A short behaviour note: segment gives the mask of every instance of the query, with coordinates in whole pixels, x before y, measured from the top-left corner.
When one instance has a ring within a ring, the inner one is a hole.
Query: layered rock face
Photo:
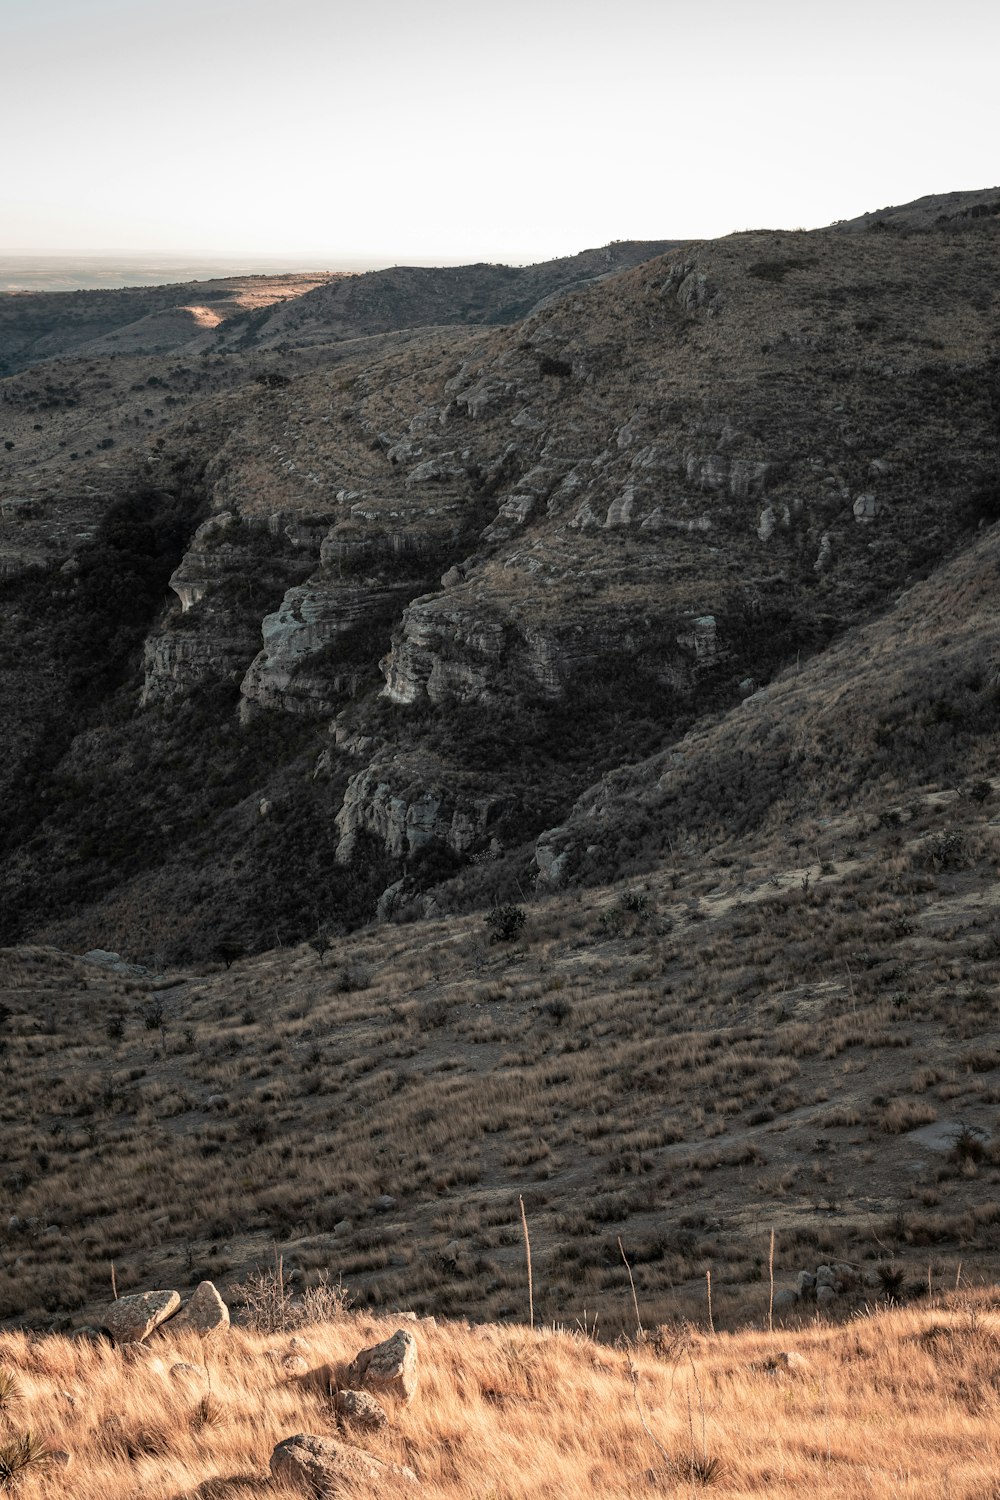
[[[462,732],[429,731],[425,724],[541,712],[571,736],[572,711],[610,713],[616,684],[635,718],[635,696],[646,697],[665,738],[698,708],[736,703],[790,654],[820,644],[857,604],[904,575],[927,532],[948,533],[948,484],[915,495],[907,477],[935,441],[918,411],[921,383],[939,384],[938,375],[897,345],[892,391],[839,311],[855,276],[885,260],[884,247],[813,235],[805,258],[799,236],[760,234],[701,247],[547,303],[512,333],[469,335],[357,376],[347,406],[301,389],[271,407],[272,494],[281,500],[281,528],[320,561],[262,622],[263,645],[241,683],[244,715],[260,707],[296,714],[348,714],[354,759],[337,825],[339,861],[351,862],[362,831],[402,865],[435,843],[462,860],[500,841],[522,795],[502,765],[463,751]],[[173,584],[187,599],[204,598],[205,544],[198,539]],[[241,465],[259,475],[268,433],[260,430],[253,444],[232,450],[225,484],[238,487]],[[373,686],[379,657],[383,684],[374,737],[350,703]],[[608,758],[644,748],[621,725],[606,738]],[[560,879],[564,861],[544,840],[537,855],[543,878]],[[907,319],[887,281],[882,317]],[[357,747],[368,741],[374,758],[356,770]],[[975,242],[984,263],[995,255],[993,238]],[[971,332],[964,310],[955,319],[958,342]],[[935,260],[930,244],[916,247],[916,260]],[[724,389],[713,382],[718,365],[728,370]],[[441,584],[420,569],[437,562]]]
[[[337,860],[348,865],[355,856],[359,833],[373,834],[393,859],[404,860],[438,842],[457,856],[464,856],[486,845],[512,804],[511,794],[489,789],[487,779],[463,775],[460,767],[444,762],[427,752],[410,756],[388,752],[379,756],[350,779],[336,823],[339,836]]]
[[[144,683],[141,698],[143,705],[168,699],[210,681],[238,681],[246,671],[257,646],[259,600],[283,578],[309,568],[308,559],[285,555],[289,550],[264,546],[264,528],[245,521],[231,509],[216,513],[198,527],[169,585],[180,604],[167,612],[159,630],[148,636],[144,651]]]
[[[995,467],[995,361],[982,290],[997,281],[1000,222],[989,218],[907,236],[755,233],[690,247],[548,300],[511,328],[433,327],[323,354],[310,336],[303,345],[314,367],[205,407],[183,435],[202,468],[213,515],[192,537],[170,584],[177,599],[146,643],[145,703],[165,702],[211,680],[238,682],[246,737],[278,720],[302,761],[285,789],[255,783],[244,807],[295,805],[297,818],[337,844],[323,856],[348,881],[385,857],[391,884],[450,861],[470,863],[562,827],[575,801],[604,775],[673,745],[699,717],[733,710],[786,664],[816,653],[852,623],[878,614],[917,572],[937,565],[988,512]],[[555,880],[584,861],[576,837],[539,843],[538,870]],[[256,839],[275,847],[282,822],[276,812]]]
[[[362,583],[354,585],[320,576],[287,592],[278,610],[264,618],[262,629],[264,645],[241,682],[242,712],[245,716],[256,706],[296,713],[332,714],[342,699],[354,695],[372,675],[372,658],[378,659],[380,643],[386,645],[391,623],[403,602],[411,597],[415,585],[404,583],[388,587]]]

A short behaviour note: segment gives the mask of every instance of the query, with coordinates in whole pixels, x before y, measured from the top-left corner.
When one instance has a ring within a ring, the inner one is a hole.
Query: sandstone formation
[[[777,674],[813,659],[853,625],[880,617],[907,583],[954,552],[989,515],[995,441],[993,347],[981,289],[994,283],[1000,234],[987,198],[965,195],[907,234],[752,232],[680,247],[614,247],[571,266],[392,271],[322,283],[250,324],[233,313],[200,334],[219,361],[149,372],[141,401],[175,401],[177,420],[139,454],[143,482],[165,511],[160,559],[121,592],[142,602],[126,619],[114,599],[137,537],[99,528],[131,494],[136,468],[96,456],[74,505],[15,476],[10,495],[32,503],[0,515],[0,551],[59,559],[53,577],[16,579],[10,620],[35,621],[31,673],[47,680],[46,693],[29,692],[27,656],[13,652],[5,714],[14,748],[0,791],[32,766],[46,783],[5,859],[10,935],[86,929],[77,949],[100,942],[142,951],[137,911],[156,909],[167,959],[207,955],[230,927],[246,946],[303,938],[325,912],[347,927],[383,914],[455,909],[477,886],[481,862],[512,892],[531,859],[543,887],[592,876],[634,818],[617,793],[658,756],[656,805],[699,772],[685,737],[693,725],[759,711]],[[171,310],[167,296],[151,298],[143,316]],[[95,667],[124,640],[105,681]],[[57,619],[81,627],[57,640]]]

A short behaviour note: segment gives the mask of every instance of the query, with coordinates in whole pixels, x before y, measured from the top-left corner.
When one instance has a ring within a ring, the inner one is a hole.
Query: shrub
[[[0,1443],[0,1488],[13,1488],[26,1472],[47,1462],[50,1457],[49,1449],[29,1431]]]
[[[516,905],[508,903],[494,906],[484,919],[491,933],[490,942],[494,943],[514,940],[522,930],[526,922],[526,914],[522,908]]]

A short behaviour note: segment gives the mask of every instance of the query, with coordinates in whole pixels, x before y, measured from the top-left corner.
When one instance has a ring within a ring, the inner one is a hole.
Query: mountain
[[[159,364],[131,400],[177,401],[178,422],[160,404],[121,437],[81,499],[49,434],[20,433],[14,452],[49,488],[7,508],[4,545],[27,562],[7,590],[9,656],[3,683],[13,751],[5,767],[13,814],[5,846],[6,937],[116,946],[163,960],[207,953],[222,926],[252,948],[396,909],[421,911],[434,886],[459,907],[523,888],[539,872],[533,848],[602,774],[666,749],[706,715],[737,715],[748,693],[886,609],[899,592],[970,540],[997,508],[996,220],[989,216],[900,235],[754,232],[687,248],[573,289],[506,329],[442,325],[334,344],[336,364],[316,346]],[[121,420],[126,376],[144,371],[124,360],[89,361]],[[284,304],[294,311],[366,280],[355,277]],[[8,382],[7,407],[39,380],[39,366]],[[88,530],[74,551],[70,528],[84,516]]]
[[[183,1272],[236,1280],[279,1248],[301,1281],[341,1272],[369,1305],[502,1320],[521,1316],[523,1200],[546,1319],[607,1318],[618,1331],[634,1287],[651,1320],[702,1316],[708,1269],[720,1320],[759,1317],[772,1228],[784,1318],[811,1321],[822,1284],[836,1312],[965,1276],[995,1279],[1000,1033],[995,1023],[1000,559],[1000,373],[996,295],[1000,216],[974,212],[989,194],[895,210],[896,230],[744,233],[607,268],[590,254],[552,296],[533,272],[531,311],[505,324],[498,268],[331,282],[206,331],[206,352],[52,355],[3,379],[6,468],[0,511],[2,904],[0,1041],[15,1083],[6,1106],[0,1317],[38,1322],[78,1315],[105,1295],[109,1261],[129,1286],[172,1285]]]

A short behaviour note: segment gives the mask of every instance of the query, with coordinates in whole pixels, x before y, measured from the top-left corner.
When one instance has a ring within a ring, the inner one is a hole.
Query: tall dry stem
[[[529,1299],[529,1318],[530,1326],[533,1330],[534,1322],[533,1283],[530,1238],[523,1196],[519,1194],[519,1199],[525,1248]]]

